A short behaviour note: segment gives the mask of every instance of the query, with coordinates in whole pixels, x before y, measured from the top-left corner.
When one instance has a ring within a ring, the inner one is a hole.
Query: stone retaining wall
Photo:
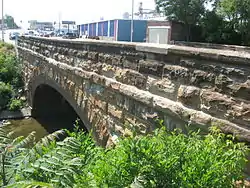
[[[205,129],[212,125],[218,125],[224,132],[237,134],[239,138],[246,141],[250,141],[250,129],[249,125],[250,119],[250,54],[238,51],[187,47],[188,46],[165,45],[142,44],[119,42],[113,42],[89,40],[81,41],[27,37],[20,37],[18,42],[20,55],[30,62],[35,61],[36,57],[33,53],[40,54],[45,57],[53,59],[47,61],[48,65],[56,65],[52,62],[61,62],[60,67],[64,66],[71,70],[72,77],[82,77],[94,84],[97,89],[100,86],[104,87],[103,93],[93,100],[99,100],[97,107],[106,111],[105,113],[115,113],[116,118],[121,126],[125,121],[127,112],[132,123],[141,123],[145,129],[154,129],[152,117],[157,116],[165,121],[166,126],[171,129],[178,127],[184,129],[186,124],[192,127],[200,127]],[[28,54],[31,54],[28,59]]]

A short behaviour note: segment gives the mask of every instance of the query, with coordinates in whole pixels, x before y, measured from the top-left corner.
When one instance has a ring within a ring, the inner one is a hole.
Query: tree
[[[222,15],[224,18],[224,20],[228,21],[233,30],[237,32],[241,35],[241,43],[244,44],[249,45],[250,33],[249,35],[250,23],[250,0],[221,0],[219,3],[217,11],[218,11],[218,14]]]
[[[156,0],[156,2],[157,10],[165,13],[165,16],[167,16],[168,20],[172,20],[182,22],[185,24],[186,32],[186,38],[188,42],[190,38],[190,29],[192,25],[196,25],[200,20],[204,14],[205,12],[205,4],[208,0]]]
[[[9,15],[5,15],[5,16],[4,20],[6,25],[7,25],[8,28],[12,29],[16,29],[18,27],[16,23],[15,22],[13,17]]]

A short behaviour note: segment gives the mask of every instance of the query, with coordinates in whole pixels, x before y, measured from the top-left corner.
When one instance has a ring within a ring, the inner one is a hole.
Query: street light
[[[131,32],[130,41],[133,42],[133,35],[134,25],[133,21],[134,23],[134,0],[132,0],[132,8],[131,21]]]
[[[4,7],[4,0],[2,0],[2,25],[1,23],[2,27],[2,40],[4,43],[4,11],[3,13]]]

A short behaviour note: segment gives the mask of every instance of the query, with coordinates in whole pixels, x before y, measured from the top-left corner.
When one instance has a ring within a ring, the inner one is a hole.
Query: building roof
[[[36,22],[35,24],[48,25],[53,25],[53,22]]]
[[[89,24],[98,23],[110,21],[119,20],[129,20],[129,21],[132,19],[111,19],[109,20],[102,20],[90,22],[79,24],[77,25],[82,25]],[[135,19],[132,21],[146,21],[148,20]]]

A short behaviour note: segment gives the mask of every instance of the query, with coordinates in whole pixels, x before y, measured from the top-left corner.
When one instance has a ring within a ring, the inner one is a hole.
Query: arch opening
[[[60,129],[64,129],[64,128],[72,131],[73,130],[75,121],[78,119],[78,124],[82,130],[83,129],[85,132],[89,132],[88,131],[82,120],[79,117],[72,106],[69,103],[58,91],[50,86],[45,84],[40,84],[42,85],[37,86],[35,92],[33,96],[32,109],[32,117],[33,117],[42,125],[43,125],[47,132],[51,133],[55,131]]]

